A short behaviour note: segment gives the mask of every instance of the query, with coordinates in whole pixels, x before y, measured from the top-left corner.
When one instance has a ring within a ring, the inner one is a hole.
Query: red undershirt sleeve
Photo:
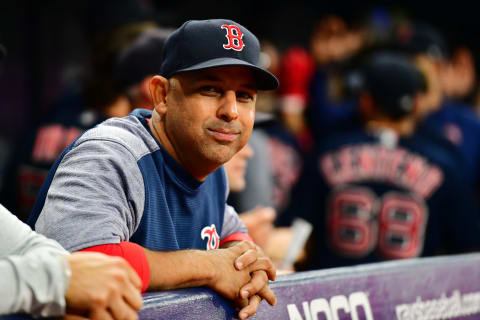
[[[137,244],[130,242],[121,242],[118,244],[106,244],[102,245],[94,246],[80,250],[78,251],[84,251],[99,252],[108,255],[112,256],[116,256],[124,258],[137,273],[142,281],[142,292],[145,292],[148,287],[150,279],[150,270],[147,258],[145,253],[142,247]]]
[[[249,241],[253,243],[255,243],[254,242],[251,237],[247,234],[242,232],[238,232],[231,234],[222,240],[221,239],[220,246],[227,242],[234,241]]]

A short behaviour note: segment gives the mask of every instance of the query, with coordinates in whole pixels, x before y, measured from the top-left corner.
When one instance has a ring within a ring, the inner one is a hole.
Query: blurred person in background
[[[249,211],[259,207],[272,207],[280,215],[288,205],[290,198],[291,189],[299,177],[303,162],[301,151],[296,139],[282,124],[274,114],[265,113],[258,111],[256,112],[254,129],[249,144],[254,154],[248,158],[248,164],[245,171],[245,176],[246,184],[250,187],[239,190],[232,190],[229,197],[229,202],[241,212]]]
[[[316,65],[316,68],[309,89],[309,105],[307,116],[314,140],[319,142],[324,134],[328,134],[328,131],[338,123],[352,116],[355,112],[356,106],[352,98],[344,95],[346,84],[344,70],[349,60],[363,48],[365,40],[365,33],[363,28],[348,26],[345,20],[339,16],[333,15],[328,15],[321,19],[317,24],[313,31],[310,46],[311,53]]]
[[[456,53],[450,58],[448,47],[444,37],[437,29],[430,25],[422,22],[416,22],[411,24],[400,26],[396,35],[401,48],[412,54],[418,66],[426,76],[427,84],[427,89],[419,104],[419,114],[423,118],[422,129],[434,131],[452,143],[462,154],[467,164],[468,172],[467,177],[469,182],[474,183],[478,192],[480,184],[480,121],[475,115],[472,107],[461,101],[474,86],[475,70],[473,60],[466,49],[457,48]]]
[[[306,91],[308,95],[305,114],[314,142],[319,141],[333,129],[337,126],[358,116],[356,100],[361,83],[356,69],[358,65],[357,61],[361,60],[370,53],[381,48],[388,48],[391,44],[392,34],[397,24],[405,19],[394,10],[388,8],[375,6],[360,13],[355,17],[348,20],[339,15],[326,15],[318,21],[313,30],[310,42],[310,52],[315,64],[315,70],[308,83]]]
[[[152,76],[160,71],[162,46],[170,31],[157,27],[148,21],[119,27],[108,33],[100,36],[104,41],[97,40],[92,59],[92,73],[83,90],[71,88],[57,101],[48,119],[36,129],[26,142],[20,146],[10,166],[5,183],[10,187],[4,189],[1,197],[7,207],[21,219],[25,221],[35,201],[40,188],[47,175],[50,168],[61,152],[83,132],[108,118],[127,116],[136,106],[151,109],[152,104],[147,86]]]
[[[277,267],[277,272],[293,271],[280,269],[283,265],[283,263],[293,236],[293,231],[289,227],[278,228],[274,228],[273,222],[276,217],[276,212],[274,208],[267,206],[261,206],[259,205],[249,211],[239,213],[240,218],[247,228],[249,234],[252,238],[265,252],[272,260]],[[227,177],[230,192],[240,192],[251,187],[256,190],[255,186],[248,184],[245,178],[246,170],[249,164],[247,162],[253,155],[253,150],[248,143],[247,145],[230,159],[224,166]],[[235,208],[235,205],[230,198],[226,201]]]
[[[313,58],[307,50],[301,47],[296,46],[286,50],[281,59],[280,75],[281,85],[279,89],[279,103],[278,112],[280,120],[296,139],[304,152],[308,151],[311,145],[311,139],[308,124],[305,118],[305,111],[309,101],[309,90],[314,72],[315,68],[315,64]]]
[[[241,212],[254,210],[258,207],[272,207],[280,216],[288,204],[292,187],[298,179],[303,161],[301,149],[298,141],[283,120],[285,120],[281,106],[281,100],[285,98],[277,91],[259,92],[256,107],[255,124],[249,144],[253,151],[253,155],[248,160],[245,175],[246,184],[248,187],[241,190],[232,190],[229,197],[229,203]],[[261,60],[267,70],[276,75],[282,75],[282,67],[281,54],[275,45],[271,42],[265,40],[261,42],[262,47]],[[293,79],[283,79],[288,83],[294,84]],[[302,72],[300,68],[296,68],[298,72]]]
[[[254,127],[249,142],[252,153],[247,159],[248,163],[246,167],[243,179],[248,180],[249,189],[239,188],[231,191],[228,202],[241,212],[252,210],[257,207],[272,207],[275,184],[274,174],[275,170],[272,166],[272,154],[269,145],[269,137],[267,133],[259,129],[260,124],[273,117],[278,103],[277,98],[276,90],[260,92],[257,95],[255,119]],[[278,77],[280,61],[280,53],[274,44],[265,39],[260,42],[261,47],[260,58],[260,62],[263,67]]]
[[[153,104],[149,90],[149,83],[153,76],[159,73],[162,61],[162,52],[164,43],[168,35],[174,30],[170,29],[156,27],[147,29],[139,34],[132,43],[129,44],[119,52],[116,58],[113,74],[114,82],[116,89],[129,99],[130,109],[138,108],[151,109]],[[123,113],[121,116],[127,115]]]
[[[257,207],[247,212],[239,213],[240,218],[248,229],[248,232],[256,244],[265,249],[268,240],[273,230],[273,222],[276,216],[275,210],[271,207],[257,206]],[[230,192],[238,192],[243,190],[247,187],[245,179],[245,173],[247,166],[247,162],[253,155],[253,150],[248,143],[247,145],[231,158],[224,166],[227,177]]]
[[[293,235],[293,231],[290,227],[280,228],[274,228],[272,223],[277,216],[282,214],[290,200],[291,189],[298,179],[303,162],[300,148],[294,134],[288,128],[281,119],[283,119],[278,91],[258,92],[254,127],[248,146],[232,158],[225,166],[230,188],[230,192],[227,202],[240,212],[240,218],[246,225],[252,238],[262,247],[281,272],[292,270],[290,263],[284,263]],[[281,58],[277,47],[271,42],[265,40],[261,42],[263,62],[264,67],[274,74],[281,74]],[[292,251],[292,260],[296,254]],[[235,166],[239,171],[233,171]]]
[[[460,107],[471,107],[472,99],[477,81],[475,60],[472,51],[466,46],[461,45],[454,48],[447,65],[441,76],[442,86],[445,93],[446,99],[455,103],[459,104]]]
[[[415,65],[405,57],[394,53],[378,52],[370,56],[362,68],[363,88],[359,98],[359,118],[332,132],[319,143],[314,157],[310,159],[294,192],[290,207],[284,217],[299,216],[314,224],[314,230],[306,248],[307,258],[303,264],[297,266],[299,270],[336,267],[394,259],[457,253],[477,249],[480,242],[478,236],[480,224],[469,184],[465,183],[464,162],[458,151],[445,141],[443,145],[429,136],[415,131],[419,120],[418,105],[425,84],[423,77]]]

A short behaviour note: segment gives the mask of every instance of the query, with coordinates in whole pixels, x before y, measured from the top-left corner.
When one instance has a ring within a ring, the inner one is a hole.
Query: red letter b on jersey
[[[232,49],[236,51],[241,51],[244,47],[245,45],[242,39],[243,38],[243,34],[238,26],[234,25],[226,25],[226,24],[221,26],[221,28],[226,30],[227,31],[226,38],[228,39],[228,43],[222,46],[226,49]]]

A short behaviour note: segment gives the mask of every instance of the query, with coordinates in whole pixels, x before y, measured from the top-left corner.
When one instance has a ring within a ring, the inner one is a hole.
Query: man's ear
[[[168,79],[161,76],[155,75],[157,76],[152,77],[149,83],[150,94],[153,104],[154,109],[161,115],[165,114],[167,110],[166,98],[169,88],[169,84]]]
[[[154,76],[147,76],[141,81],[140,86],[140,90],[142,98],[142,101],[146,101],[148,105],[149,106],[153,105],[153,101],[152,97],[150,93],[150,82],[153,77]]]

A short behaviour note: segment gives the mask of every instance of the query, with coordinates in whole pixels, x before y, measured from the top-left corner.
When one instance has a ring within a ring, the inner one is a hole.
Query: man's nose
[[[236,94],[233,90],[229,90],[224,93],[224,95],[221,100],[221,103],[218,109],[217,113],[217,117],[227,122],[229,122],[234,120],[238,118],[238,114]]]

